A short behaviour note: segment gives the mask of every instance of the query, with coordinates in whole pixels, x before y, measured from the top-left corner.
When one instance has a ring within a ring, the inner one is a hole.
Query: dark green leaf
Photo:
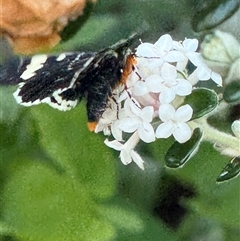
[[[192,25],[193,29],[198,32],[205,30],[210,29],[218,25],[223,22],[231,16],[236,12],[239,6],[239,1],[233,0],[227,0],[209,1],[204,0],[200,1],[195,1],[197,6],[196,5],[196,10],[193,16]]]
[[[202,136],[202,131],[198,128],[197,127],[194,131],[192,136],[190,140],[182,144],[176,141],[173,144],[168,150],[165,156],[165,161],[167,166],[169,167],[176,168],[181,166],[182,165],[194,154],[198,147]]]
[[[240,82],[239,80],[235,80],[237,81],[234,81],[227,85],[224,91],[223,96],[224,100],[229,103],[233,102],[238,101],[240,100]]]
[[[218,104],[218,98],[216,93],[212,90],[204,88],[197,88],[199,89],[194,89],[192,93],[184,99],[184,104],[189,104],[193,109],[193,114],[192,119],[200,118],[200,117],[205,115],[215,109]]]
[[[224,168],[221,173],[218,177],[217,180],[218,182],[222,182],[230,179],[234,177],[239,174],[240,170],[240,157],[236,157],[232,159]]]

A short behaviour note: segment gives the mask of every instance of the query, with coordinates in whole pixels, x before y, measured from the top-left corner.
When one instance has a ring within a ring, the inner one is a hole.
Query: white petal
[[[167,138],[172,135],[173,131],[173,125],[169,122],[165,123],[160,124],[156,130],[156,134],[155,134],[157,138]]]
[[[192,84],[190,85],[194,85],[197,84],[199,80],[197,76],[197,69],[196,69],[188,76],[188,81]]]
[[[133,160],[138,166],[140,169],[144,170],[144,165],[143,164],[144,162],[140,155],[135,151],[133,150],[132,149],[130,153]]]
[[[146,122],[151,122],[153,117],[154,112],[154,108],[151,106],[147,106],[143,108],[140,115],[140,118]]]
[[[161,36],[158,40],[154,45],[159,49],[162,51],[170,51],[172,47],[173,42],[171,36],[168,34],[164,34],[166,35]]]
[[[123,115],[120,117],[124,117],[122,118],[121,119],[125,118],[123,114],[125,114],[125,116],[135,118],[139,116],[141,112],[141,109],[138,107],[139,105],[137,101],[137,100],[132,97],[132,99],[128,98],[125,102],[124,104],[124,108],[123,108],[125,113],[121,114]]]
[[[118,119],[120,120],[124,118],[128,117],[126,113],[126,112],[125,108],[121,108],[118,112]]]
[[[222,86],[222,78],[218,73],[212,72],[211,77],[212,79],[217,85]]]
[[[102,131],[104,132],[102,133],[106,136],[110,136],[111,134],[111,133],[110,129],[106,126],[105,126]],[[95,131],[96,133],[96,130]]]
[[[189,95],[192,91],[192,87],[191,83],[188,83],[190,82],[184,79],[176,79],[178,83],[177,85],[173,87],[174,90],[177,95],[181,96],[185,96]]]
[[[206,66],[201,66],[197,68],[197,76],[199,80],[209,80],[211,76],[211,70]]]
[[[135,118],[126,117],[126,118],[121,119],[118,124],[118,128],[124,131],[124,132],[131,133],[133,132],[138,128],[139,124],[138,120]]]
[[[141,115],[141,111],[142,111],[138,102],[136,102],[138,101],[134,99],[134,101],[130,101],[130,106],[129,104],[130,109],[134,116],[139,117]]]
[[[191,51],[194,52],[197,50],[198,46],[198,40],[196,39],[185,39],[183,42],[184,49],[187,51]]]
[[[175,41],[173,41],[173,49],[177,50],[181,50],[182,51],[183,50],[183,46],[181,42]]]
[[[171,50],[173,51],[169,51],[167,55],[164,56],[164,60],[171,63],[175,62],[184,61],[185,57],[183,53],[179,51],[175,50]]]
[[[133,94],[133,95],[140,96],[147,94],[149,92],[148,87],[145,82],[141,81],[138,81],[134,86],[132,90]]]
[[[141,140],[142,140],[146,143],[149,143],[155,141],[155,137],[154,130],[151,124],[144,122],[139,126],[138,130],[138,134]]]
[[[163,63],[163,60],[159,57],[156,57],[152,58],[138,58],[137,66],[138,68],[138,72],[143,79],[145,79],[152,74],[159,74],[160,72],[160,67]]]
[[[136,55],[142,57],[159,57],[159,53],[157,49],[153,44],[147,43],[143,43],[138,46],[136,51]]]
[[[175,111],[174,107],[172,105],[168,104],[162,104],[161,106],[160,104],[159,111],[159,118],[164,122],[168,122],[170,120],[174,119]]]
[[[130,155],[130,151],[129,151],[125,149],[123,149],[120,153],[120,158],[123,164],[126,165],[127,165],[132,162],[132,159]]]
[[[162,90],[161,85],[161,84],[164,80],[158,75],[152,75],[147,78],[146,79],[146,84],[149,90],[154,93],[158,93]]]
[[[163,91],[160,93],[159,98],[161,104],[167,104],[171,102],[175,97],[175,91],[172,87],[172,89],[167,87],[165,87]]]
[[[111,126],[111,132],[114,138],[119,141],[122,141],[122,130],[117,127],[118,123],[118,121],[115,121]]]
[[[191,128],[185,123],[178,123],[176,128],[174,128],[173,133],[174,138],[180,143],[183,143],[187,141],[191,138],[192,132]]]
[[[124,148],[129,150],[129,152],[135,148],[138,143],[140,139],[138,135],[137,131],[133,133],[124,145]]]
[[[183,61],[178,61],[176,64],[176,69],[179,71],[183,72],[185,69],[188,63],[188,58],[185,57]]]
[[[123,145],[124,144],[122,144],[116,140],[111,141],[110,142],[107,138],[104,142],[107,146],[113,149],[120,151],[122,149]]]
[[[186,122],[190,120],[192,116],[193,112],[193,110],[191,106],[187,104],[185,105],[180,107],[176,110],[175,115],[175,121],[180,122]]]
[[[164,79],[175,79],[177,76],[177,72],[176,67],[168,63],[164,63],[162,66],[161,71],[161,75],[163,78]]]
[[[202,58],[200,53],[192,52],[188,52],[190,53],[186,53],[186,55],[191,62],[196,66],[198,66],[196,67],[200,66],[204,64],[204,62]]]
[[[158,94],[151,93],[147,94],[143,96],[137,97],[138,104],[139,103],[140,103],[142,107],[143,106],[153,106],[157,108],[157,107],[159,104],[159,94]]]

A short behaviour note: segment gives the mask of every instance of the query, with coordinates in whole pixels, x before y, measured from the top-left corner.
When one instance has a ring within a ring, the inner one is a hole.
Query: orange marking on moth
[[[96,127],[98,123],[96,122],[88,122],[88,124],[87,124],[89,129],[91,132],[95,131]]]
[[[133,54],[129,54],[131,55],[128,55],[126,59],[126,63],[124,68],[122,74],[120,82],[124,84],[125,85],[126,85],[126,81],[129,75],[130,75],[134,68],[134,66],[137,62],[137,61]]]

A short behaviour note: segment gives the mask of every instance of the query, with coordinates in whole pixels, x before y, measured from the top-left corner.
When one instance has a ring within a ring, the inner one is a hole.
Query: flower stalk
[[[214,128],[208,124],[206,118],[202,117],[203,118],[196,119],[189,122],[188,123],[189,126],[193,129],[200,127],[203,132],[203,140],[213,143],[217,150],[218,149],[223,154],[225,154],[233,157],[240,156],[240,140],[236,137],[232,135],[220,131]]]

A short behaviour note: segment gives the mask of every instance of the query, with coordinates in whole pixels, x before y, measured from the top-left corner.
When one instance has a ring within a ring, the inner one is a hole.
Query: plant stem
[[[216,129],[211,126],[207,123],[206,118],[199,118],[201,119],[196,119],[192,121],[188,122],[189,126],[193,129],[197,128],[195,127],[200,127],[203,132],[203,139],[212,143],[221,150],[222,153],[231,156],[240,156],[240,139],[229,134],[227,134]]]

